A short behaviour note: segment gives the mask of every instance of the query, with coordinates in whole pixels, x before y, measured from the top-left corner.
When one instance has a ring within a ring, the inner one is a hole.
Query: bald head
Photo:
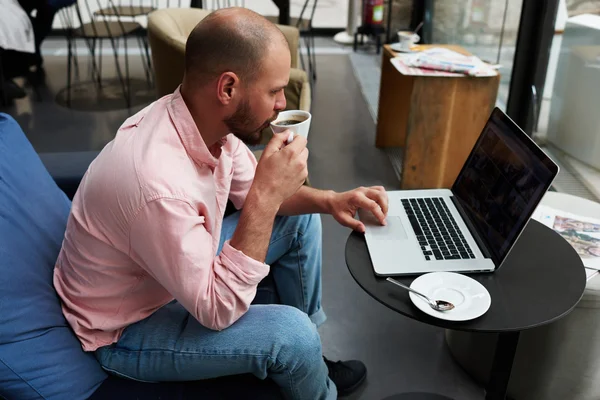
[[[261,69],[271,48],[278,45],[290,50],[282,32],[272,23],[262,16],[250,10],[243,8],[228,8],[215,11],[199,22],[190,35],[186,43],[185,60],[185,76],[196,84],[203,85],[217,78],[224,72],[232,72],[239,76],[242,81],[249,84]]]

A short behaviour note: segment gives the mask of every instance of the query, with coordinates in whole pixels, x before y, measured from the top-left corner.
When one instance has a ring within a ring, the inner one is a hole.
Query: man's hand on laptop
[[[388,210],[388,197],[384,188],[380,186],[362,187],[346,192],[334,194],[330,201],[330,214],[342,225],[362,233],[366,231],[363,223],[354,217],[360,209],[369,211],[382,225],[386,225],[386,218]]]

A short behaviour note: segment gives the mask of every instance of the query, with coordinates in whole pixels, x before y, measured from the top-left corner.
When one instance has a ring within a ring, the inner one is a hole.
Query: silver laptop
[[[509,117],[496,108],[491,115],[451,189],[389,191],[389,208],[386,226],[380,226],[369,213],[361,212],[359,217],[366,227],[365,236],[375,274],[381,276],[419,274],[437,271],[467,272],[491,272],[500,267],[527,224],[530,217],[558,173],[558,167]]]

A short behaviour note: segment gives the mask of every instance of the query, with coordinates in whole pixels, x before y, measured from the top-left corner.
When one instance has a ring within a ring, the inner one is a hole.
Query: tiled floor
[[[27,91],[30,95],[26,98],[15,101],[14,105],[3,110],[16,117],[31,141],[35,149],[39,152],[62,152],[99,150],[114,137],[115,132],[130,113],[127,109],[118,109],[113,111],[95,112],[85,112],[77,111],[61,106],[55,102],[56,95],[66,87],[67,77],[66,41],[62,39],[47,40],[43,50],[47,77],[46,86],[39,89],[41,100],[34,94],[31,88],[27,86]],[[79,67],[82,81],[89,81],[88,56],[86,58],[83,43],[79,47],[81,55]],[[103,77],[110,78],[115,78],[115,69],[113,60],[108,56],[103,58]],[[139,55],[131,63],[133,71],[132,76],[143,79],[144,75]],[[142,106],[132,107],[131,113],[140,110]],[[120,98],[121,92],[117,91],[113,93]],[[106,55],[112,54],[106,46]]]
[[[363,389],[348,398],[353,399],[381,399],[398,393],[423,391],[442,394],[454,399],[481,399],[484,393],[452,360],[445,346],[442,330],[407,319],[379,304],[358,287],[348,272],[343,255],[345,242],[349,232],[326,215],[323,219],[324,241],[324,303],[330,319],[321,329],[325,353],[332,358],[357,358],[363,360],[369,368],[368,382]],[[319,80],[317,84],[313,109],[314,121],[309,142],[311,181],[315,187],[345,190],[361,185],[381,184],[389,189],[397,188],[396,176],[385,154],[373,146],[375,126],[354,75],[351,63],[345,56],[319,56]]]
[[[345,265],[344,246],[349,230],[340,226],[330,216],[323,216],[324,276],[324,306],[328,314],[328,321],[321,329],[325,354],[332,358],[357,358],[363,360],[369,368],[367,383],[349,399],[380,399],[397,393],[421,391],[443,394],[457,400],[482,399],[483,391],[452,361],[443,339],[443,330],[412,321],[386,308],[368,296],[352,279]],[[389,189],[395,189],[399,182],[386,154],[373,145],[375,128],[371,106],[365,101],[354,73],[362,74],[356,63],[369,62],[358,55],[348,56],[349,50],[338,46],[329,39],[319,40],[318,76],[313,103],[313,124],[309,141],[310,155],[309,166],[311,183],[316,187],[343,191],[362,185],[382,185]],[[65,57],[61,50],[64,45],[60,40],[46,45],[47,87],[41,91],[43,101],[39,102],[33,97],[17,101],[15,106],[2,110],[16,116],[36,149],[45,152],[97,150],[102,148],[113,136],[118,127],[130,113],[126,110],[102,112],[84,112],[70,110],[56,104],[54,98],[59,90],[65,86]],[[144,78],[139,60],[132,61],[134,76]],[[87,70],[82,58],[82,75]],[[109,58],[104,67],[110,68]]]

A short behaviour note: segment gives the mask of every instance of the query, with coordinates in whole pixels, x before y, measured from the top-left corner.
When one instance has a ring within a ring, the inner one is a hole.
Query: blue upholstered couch
[[[55,179],[51,176],[19,126],[10,116],[0,113],[0,397],[7,400],[54,399],[76,400],[83,399],[199,399],[280,398],[279,391],[271,381],[262,381],[246,375],[196,382],[164,383],[143,383],[110,377],[104,372],[92,354],[83,352],[78,341],[63,316],[59,300],[52,283],[53,267],[61,245],[71,202],[65,192],[72,196],[93,154],[54,154],[43,157],[47,165],[53,170]]]

